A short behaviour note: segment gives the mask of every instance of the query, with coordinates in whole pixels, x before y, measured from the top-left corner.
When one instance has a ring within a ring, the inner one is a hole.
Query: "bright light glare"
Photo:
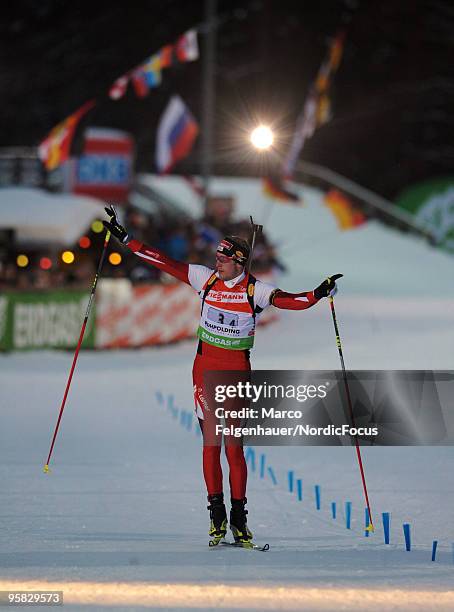
[[[261,150],[265,150],[270,148],[273,143],[274,138],[272,132],[270,128],[264,125],[260,125],[253,130],[250,137],[252,143],[254,147]]]
[[[29,262],[29,258],[25,255],[23,254],[19,254],[21,255],[18,255],[16,260],[17,266],[22,268],[27,267],[27,266]]]
[[[73,263],[75,259],[74,253],[71,251],[64,251],[61,256],[61,258],[64,263],[69,264]]]
[[[118,265],[121,263],[122,259],[121,255],[120,254],[116,252],[112,252],[109,256],[109,262],[113,265]]]
[[[91,228],[94,233],[100,233],[103,231],[104,227],[101,221],[100,220],[96,220],[92,222]]]

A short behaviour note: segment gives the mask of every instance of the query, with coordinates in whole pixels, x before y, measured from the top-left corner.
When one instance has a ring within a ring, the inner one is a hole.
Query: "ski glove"
[[[121,242],[121,243],[126,244],[130,239],[127,232],[123,226],[118,222],[116,212],[112,204],[109,208],[105,207],[105,212],[110,216],[110,221],[103,221],[103,224],[106,229],[111,232],[111,234]]]
[[[320,284],[314,291],[314,295],[317,300],[322,299],[320,298],[331,296],[335,294],[337,290],[336,283],[335,281],[343,276],[343,274],[336,274],[330,277],[329,277]]]

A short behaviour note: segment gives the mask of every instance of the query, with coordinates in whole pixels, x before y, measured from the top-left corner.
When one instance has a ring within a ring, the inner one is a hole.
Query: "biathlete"
[[[311,307],[336,289],[335,281],[343,275],[338,274],[328,278],[312,291],[297,293],[288,293],[270,284],[261,281],[245,271],[250,254],[250,247],[246,240],[236,236],[226,236],[217,247],[215,269],[201,265],[184,263],[171,258],[156,248],[148,246],[132,238],[118,221],[114,208],[105,209],[111,220],[103,224],[117,239],[143,260],[189,285],[198,292],[201,300],[201,313],[197,334],[199,341],[192,371],[195,409],[205,439],[205,430],[213,428],[214,401],[204,390],[204,371],[245,371],[246,378],[250,370],[250,350],[253,346],[257,319],[261,312],[269,306],[291,310],[304,310]],[[230,528],[236,542],[242,544],[250,543],[253,536],[247,525],[246,494],[247,471],[242,442],[225,441],[225,451],[229,467],[229,477],[231,504]],[[209,533],[214,544],[219,543],[227,533],[227,516],[224,500],[221,461],[221,444],[203,444],[203,472],[207,490],[211,522]]]

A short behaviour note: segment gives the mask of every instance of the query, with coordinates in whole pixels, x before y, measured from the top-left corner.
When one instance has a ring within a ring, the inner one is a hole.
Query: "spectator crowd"
[[[229,234],[238,235],[250,241],[251,228],[249,220],[232,220],[232,206],[227,206],[229,198],[213,198],[212,206],[208,206],[205,216],[198,220],[173,214],[151,216],[132,206],[125,207],[124,214],[125,225],[135,238],[160,249],[174,259],[213,266],[216,248],[222,237]],[[64,263],[61,258],[62,249],[52,251],[44,245],[27,249],[26,245],[16,246],[12,232],[5,237],[0,246],[0,290],[36,290],[69,287],[88,288],[94,276],[102,248],[104,233],[96,233],[87,227],[90,248],[82,248],[78,242],[70,249],[74,256],[74,262]],[[103,278],[128,278],[134,283],[171,282],[171,278],[149,265],[145,264],[126,248],[122,248],[112,241],[108,252],[117,251],[121,257],[120,263],[108,258],[102,272]],[[256,240],[252,270],[256,274],[284,269],[265,234],[261,233]],[[17,256],[25,253],[29,263],[23,267],[18,266]],[[52,264],[43,269],[43,260]]]

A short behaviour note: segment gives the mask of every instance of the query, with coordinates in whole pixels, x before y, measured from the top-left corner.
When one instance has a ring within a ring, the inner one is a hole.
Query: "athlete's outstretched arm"
[[[134,253],[148,263],[184,282],[190,285],[188,277],[189,264],[182,262],[173,259],[154,247],[151,247],[140,242],[134,239],[131,239],[125,243]]]
[[[270,303],[274,306],[281,309],[300,310],[306,309],[311,307],[318,301],[315,297],[313,291],[297,293],[289,293],[278,289],[271,294]]]
[[[126,245],[138,256],[148,263],[186,283],[190,284],[188,279],[189,265],[171,258],[158,249],[146,245],[136,240],[129,236],[125,228],[118,222],[115,211],[112,206],[105,209],[110,218],[110,222],[103,221],[104,226],[122,243]]]
[[[336,274],[322,282],[317,288],[312,291],[297,293],[290,293],[277,289],[270,295],[270,303],[274,306],[281,309],[301,310],[309,308],[319,301],[322,298],[332,294],[336,289],[336,280],[344,275],[340,274]]]

